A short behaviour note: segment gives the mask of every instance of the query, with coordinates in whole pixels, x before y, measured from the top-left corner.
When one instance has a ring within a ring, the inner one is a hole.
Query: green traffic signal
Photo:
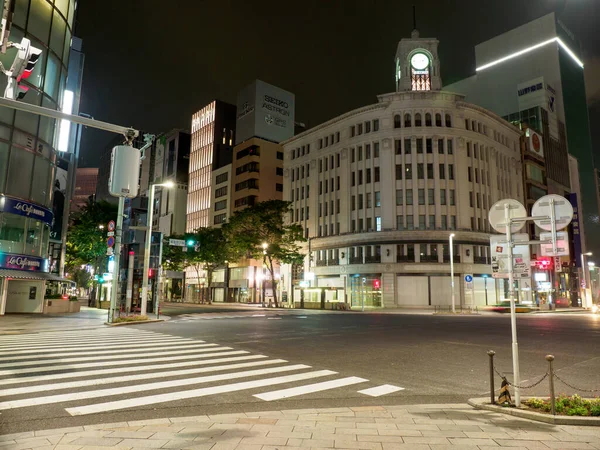
[[[98,279],[98,283],[103,284],[105,280],[104,279],[103,277],[99,277]]]
[[[187,246],[190,247],[194,246],[195,245],[195,241],[192,239],[188,239],[186,243]]]

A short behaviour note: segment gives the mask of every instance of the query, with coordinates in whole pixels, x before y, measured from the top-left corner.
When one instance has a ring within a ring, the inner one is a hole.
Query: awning
[[[25,271],[10,269],[0,269],[0,277],[15,279],[43,280],[48,281],[54,281],[74,283],[73,281],[68,279],[62,278],[55,274],[39,272]]]

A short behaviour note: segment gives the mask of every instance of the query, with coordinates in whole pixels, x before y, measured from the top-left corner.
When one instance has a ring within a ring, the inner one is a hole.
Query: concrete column
[[[133,279],[134,269],[135,255],[131,251],[128,256],[129,256],[128,267],[127,283],[126,294],[126,312],[129,313],[131,309],[132,299]]]
[[[7,297],[8,279],[4,278],[0,278],[0,316],[5,314],[6,303]]]

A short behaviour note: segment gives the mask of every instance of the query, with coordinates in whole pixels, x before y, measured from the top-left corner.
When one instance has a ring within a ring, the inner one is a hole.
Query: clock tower
[[[419,38],[419,32],[415,29],[412,33],[410,39],[404,38],[399,42],[395,58],[396,75],[396,91],[421,91],[440,90],[442,85],[439,66],[438,49],[439,40],[432,38]]]

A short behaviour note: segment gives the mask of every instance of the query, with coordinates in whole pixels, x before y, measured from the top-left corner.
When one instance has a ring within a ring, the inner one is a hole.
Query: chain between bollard
[[[576,391],[593,393],[594,392],[600,392],[600,389],[585,389],[576,387],[568,383],[561,378],[555,373],[554,372],[554,377],[564,384],[572,389],[576,390]]]
[[[522,386],[514,385],[516,384],[510,382],[505,375],[501,373],[494,367],[494,370],[498,376],[505,380],[511,386],[520,389],[530,389],[539,385],[542,381],[548,377],[549,373],[547,372],[542,376],[543,377],[531,385],[529,386]]]

